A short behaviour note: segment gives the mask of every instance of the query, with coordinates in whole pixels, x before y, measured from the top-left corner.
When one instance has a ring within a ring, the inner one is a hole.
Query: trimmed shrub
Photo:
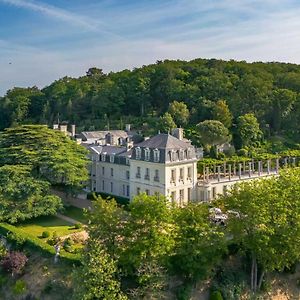
[[[247,157],[248,156],[248,152],[247,149],[241,148],[243,149],[239,149],[237,152],[238,156]]]
[[[46,238],[50,237],[50,232],[48,231],[43,231],[42,234],[42,238]]]
[[[22,280],[17,280],[13,288],[13,292],[15,295],[19,295],[24,294],[27,290],[26,283]]]

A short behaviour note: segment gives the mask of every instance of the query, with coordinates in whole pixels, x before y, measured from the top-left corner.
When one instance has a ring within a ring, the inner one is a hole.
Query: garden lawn
[[[87,224],[87,220],[88,221],[85,215],[84,214],[83,209],[77,207],[71,206],[67,207],[65,207],[65,209],[62,213],[62,214],[79,222],[85,224]]]
[[[55,231],[56,232],[58,236],[64,236],[77,231],[72,224],[66,221],[60,219],[54,216],[43,216],[21,223],[20,223],[15,226],[19,228],[23,231],[27,233],[36,237],[41,237],[41,236],[44,231],[49,231],[51,237]]]

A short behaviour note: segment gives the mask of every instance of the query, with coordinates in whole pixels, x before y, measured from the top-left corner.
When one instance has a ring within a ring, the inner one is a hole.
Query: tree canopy
[[[202,122],[197,125],[197,130],[200,137],[201,142],[206,146],[213,146],[225,143],[226,142],[230,141],[231,138],[228,130],[220,121],[214,120],[207,120]]]
[[[0,134],[0,166],[9,165],[18,165],[29,166],[32,170],[32,174],[37,178],[42,178],[48,181],[52,184],[60,184],[71,189],[80,187],[87,178],[87,152],[84,148],[68,138],[64,133],[50,129],[42,125],[24,125],[10,128]]]

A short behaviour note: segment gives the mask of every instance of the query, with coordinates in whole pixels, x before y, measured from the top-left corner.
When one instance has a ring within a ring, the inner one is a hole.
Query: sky
[[[165,59],[178,59],[189,60],[197,58],[214,58],[253,61],[275,61],[300,63],[300,0],[120,0],[0,0],[0,96],[13,87],[37,86],[41,88],[64,76],[78,77],[83,75],[91,67],[101,68],[106,72],[130,69]]]

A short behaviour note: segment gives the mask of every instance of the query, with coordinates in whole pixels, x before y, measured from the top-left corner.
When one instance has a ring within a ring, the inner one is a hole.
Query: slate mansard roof
[[[113,154],[114,158],[113,163],[122,164],[128,164],[128,159],[131,159],[145,161],[159,163],[174,163],[182,161],[191,160],[196,160],[196,156],[195,149],[190,143],[183,140],[180,140],[173,136],[168,134],[159,134],[155,136],[136,145],[129,150],[125,147],[112,146],[108,145],[104,146],[98,146],[94,145],[89,147],[93,152],[99,155],[99,161],[111,162],[110,158]],[[154,158],[155,152],[158,153],[158,157]],[[148,151],[149,155],[147,158],[145,152]],[[137,155],[138,150],[140,152],[140,156]],[[100,155],[105,153],[105,157]]]
[[[174,163],[183,160],[196,160],[195,148],[190,143],[183,140],[179,140],[179,139],[169,134],[159,134],[155,136],[138,144],[134,147],[131,159],[140,160],[146,160],[145,151],[149,149],[150,151],[150,157],[147,161],[153,162],[164,163]],[[159,161],[154,161],[154,151],[159,150]],[[137,155],[137,151],[138,147],[141,151],[141,156],[140,159]]]

